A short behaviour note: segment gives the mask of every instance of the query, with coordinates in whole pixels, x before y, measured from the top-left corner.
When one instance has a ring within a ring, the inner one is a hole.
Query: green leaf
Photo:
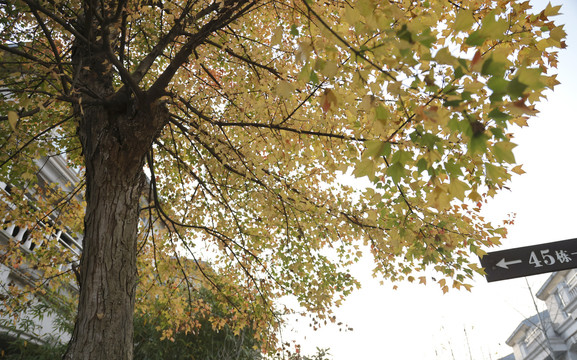
[[[489,163],[485,163],[486,174],[487,178],[492,181],[496,183],[498,183],[500,178],[501,179],[506,177],[506,171],[504,168],[493,165]]]
[[[506,35],[507,31],[509,27],[509,23],[507,19],[501,18],[495,19],[494,15],[487,15],[483,21],[482,31],[492,40],[499,40],[503,39]]]
[[[497,92],[493,92],[489,97],[491,104],[498,104],[502,102],[503,100],[504,95],[506,95],[505,93]]]
[[[477,30],[470,34],[464,43],[470,46],[479,46],[483,45],[484,41],[488,37],[479,30]]]
[[[446,107],[457,107],[461,104],[462,100],[463,99],[455,99],[453,100],[446,100],[443,102],[443,106]]]
[[[482,75],[491,75],[499,77],[503,77],[507,68],[506,64],[502,62],[496,61],[491,56],[490,58],[486,60],[483,64],[482,69],[481,71]]]
[[[436,136],[430,133],[426,133],[421,136],[421,143],[425,146],[430,149],[433,149],[437,141],[441,140]]]
[[[452,55],[450,50],[448,48],[444,47],[437,51],[434,58],[436,62],[440,63],[438,64],[454,65],[458,64],[458,60]]]
[[[501,77],[497,76],[492,76],[487,82],[487,86],[494,92],[502,94],[507,92],[507,91],[509,85],[509,81]]]
[[[411,32],[408,29],[407,25],[405,24],[403,24],[401,28],[396,34],[399,39],[404,40],[410,43],[414,43]]]
[[[460,130],[460,121],[457,116],[452,116],[447,125],[452,132],[459,132]]]
[[[416,165],[417,165],[417,169],[419,173],[420,173],[428,168],[428,163],[426,159],[422,158],[420,158]]]
[[[426,28],[426,30],[421,33],[417,38],[418,42],[427,47],[427,48],[431,48],[434,43],[436,42],[437,38],[431,34],[431,30],[430,28]]]
[[[500,162],[506,162],[510,164],[515,164],[515,158],[512,149],[517,145],[508,141],[503,142],[499,142],[495,144],[492,148],[492,152],[496,159]]]
[[[473,99],[473,96],[472,98],[473,93],[468,91],[463,91],[461,94],[461,99],[462,97],[463,101],[468,101]]]
[[[507,88],[507,92],[511,97],[514,101],[515,100],[523,96],[524,91],[526,90],[528,86],[520,81],[519,82],[519,77],[515,77],[512,81],[510,81]]]
[[[487,149],[487,144],[488,138],[485,134],[481,134],[476,136],[471,137],[471,139],[469,143],[469,152],[474,155],[475,154],[480,154],[484,153]]]
[[[465,192],[469,190],[470,188],[467,184],[455,178],[453,178],[450,183],[449,186],[449,193],[454,197],[460,200],[464,200],[465,196]]]
[[[315,71],[311,71],[309,78],[309,81],[313,84],[318,84],[319,82],[319,80],[318,76]]]
[[[390,119],[390,113],[388,109],[382,105],[380,105],[375,108],[375,119],[383,123]]]
[[[399,150],[394,153],[391,161],[393,162],[406,163],[411,160],[412,160],[413,154],[414,153],[407,151],[403,150]]]
[[[503,130],[500,128],[492,127],[490,130],[493,136],[497,139],[506,140],[508,139]]]
[[[541,77],[542,71],[538,68],[520,68],[517,72],[517,77],[521,83],[525,84],[532,90],[538,90],[543,89],[545,85],[541,81]]]
[[[294,23],[292,26],[291,24],[290,33],[291,35],[296,37],[297,36],[299,35],[299,31],[296,25]]]
[[[369,140],[364,143],[365,147],[365,151],[363,153],[363,158],[370,157],[374,159],[375,159],[383,155],[383,153],[385,149],[385,145],[386,143],[379,140]]]
[[[445,163],[444,167],[446,172],[448,176],[455,177],[462,176],[463,174],[461,169],[461,165],[454,163],[456,162],[451,161],[446,163]]]
[[[454,73],[455,77],[455,78],[459,79],[460,78],[464,75],[464,71],[462,67],[460,66],[456,68]]]
[[[405,176],[405,171],[404,166],[400,163],[399,162],[395,162],[390,166],[388,168],[386,174],[392,178],[392,179],[395,183],[399,183],[401,179]]]

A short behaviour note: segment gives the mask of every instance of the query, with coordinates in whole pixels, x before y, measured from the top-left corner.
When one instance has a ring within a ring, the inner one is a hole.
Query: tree
[[[188,358],[208,360],[258,360],[263,359],[260,350],[260,345],[255,341],[254,332],[247,328],[236,333],[228,326],[214,329],[212,322],[207,318],[196,319],[201,324],[193,331],[176,331],[171,333],[170,337],[166,337],[163,330],[168,320],[162,318],[166,305],[158,302],[156,312],[137,312],[135,319],[135,334],[134,357],[138,359],[160,360],[169,358],[174,359],[184,359]]]
[[[158,246],[185,270],[184,259],[208,263],[217,271],[205,274],[203,281],[231,309],[236,329],[249,324],[264,330],[276,327],[278,311],[273,300],[290,293],[317,322],[332,319],[330,309],[359,284],[346,270],[368,248],[375,260],[375,272],[389,279],[414,281],[421,270],[431,267],[442,274],[438,281],[444,291],[464,286],[477,268],[468,255],[484,253],[480,247],[498,244],[506,230],[487,223],[480,215],[481,204],[503,187],[512,174],[523,172],[514,162],[511,125],[524,126],[544,92],[556,84],[555,76],[546,72],[556,65],[556,49],[564,47],[564,30],[549,19],[560,11],[552,6],[532,15],[529,4],[512,1],[328,1],[184,0],[180,1],[120,0],[114,1],[20,0],[0,2],[0,48],[2,52],[1,181],[15,185],[11,197],[13,221],[34,224],[57,206],[67,206],[70,196],[54,196],[43,203],[52,209],[26,205],[25,194],[33,189],[39,195],[32,159],[65,152],[71,167],[83,166],[86,205],[83,222],[65,226],[83,229],[83,251],[79,269],[80,289],[76,327],[65,359],[132,358],[132,322],[137,290],[139,249],[146,247],[154,260]],[[348,187],[339,174],[369,178],[367,187]],[[142,242],[138,241],[139,219],[148,213],[148,226],[142,225]],[[23,260],[13,254],[5,259],[16,262]],[[184,276],[187,288],[193,290],[192,282]],[[156,275],[163,270],[152,261]]]
[[[136,311],[134,322],[134,357],[144,360],[185,359],[192,358],[202,360],[257,360],[262,359],[259,344],[255,342],[254,332],[246,329],[236,335],[228,325],[221,328],[214,329],[208,318],[195,319],[201,324],[192,331],[178,331],[171,333],[170,337],[166,337],[165,331],[167,320],[163,317],[171,315],[163,301],[154,301],[155,311]],[[52,359],[61,358],[66,350],[66,345],[61,343],[58,338],[50,336],[36,339],[22,338],[0,337],[0,359]],[[58,315],[71,330],[73,326],[69,315],[74,312],[73,307],[61,309]],[[53,308],[49,306],[38,306],[36,317],[47,311],[52,312]],[[212,295],[202,290],[198,292],[209,303],[213,303]],[[13,334],[18,334],[21,328],[13,327]],[[24,329],[23,334],[30,334],[32,329]],[[32,321],[30,325],[35,326]]]

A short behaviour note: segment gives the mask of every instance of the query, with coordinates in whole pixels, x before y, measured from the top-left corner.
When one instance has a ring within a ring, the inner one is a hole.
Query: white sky
[[[355,329],[351,332],[340,332],[336,326],[328,326],[315,332],[306,326],[295,324],[295,333],[284,332],[284,339],[300,339],[303,354],[315,354],[315,347],[330,348],[333,360],[376,360],[395,359],[424,360],[447,359],[496,360],[513,352],[504,342],[521,321],[536,313],[525,278],[489,283],[479,276],[471,292],[453,290],[444,296],[436,283],[427,286],[399,283],[399,290],[392,290],[392,283],[381,286],[370,277],[371,264],[367,261],[359,266],[363,288],[351,295],[343,306],[336,311],[338,319]],[[556,21],[566,24],[568,48],[561,52],[558,79],[562,82],[550,96],[548,101],[539,105],[541,113],[529,121],[529,127],[517,131],[515,142],[519,145],[515,150],[516,160],[522,164],[526,174],[514,177],[510,185],[511,191],[501,194],[485,208],[488,218],[500,220],[510,213],[516,213],[516,223],[509,228],[509,235],[504,245],[491,251],[568,239],[577,238],[576,220],[577,194],[577,115],[573,107],[577,106],[577,0],[551,0],[553,5],[563,4],[562,14]],[[548,275],[527,277],[532,290],[536,293]],[[532,0],[535,9],[543,9],[548,2],[543,0]],[[537,300],[540,311],[545,308],[544,302]]]

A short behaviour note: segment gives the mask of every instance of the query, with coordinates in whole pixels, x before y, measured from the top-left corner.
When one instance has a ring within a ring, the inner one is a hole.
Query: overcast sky
[[[436,284],[425,286],[400,283],[398,291],[392,290],[392,283],[381,286],[369,276],[370,262],[359,264],[358,268],[363,277],[363,288],[352,295],[337,312],[338,319],[353,327],[353,332],[339,332],[337,328],[329,326],[313,333],[307,326],[295,326],[296,335],[285,332],[285,339],[303,339],[303,354],[315,353],[315,347],[330,348],[333,360],[368,360],[403,359],[416,360],[453,359],[496,360],[512,352],[505,342],[520,321],[536,313],[525,278],[509,280],[489,284],[481,277],[477,278],[472,292],[451,291],[444,296]],[[485,208],[487,216],[495,220],[503,219],[508,213],[516,213],[516,223],[509,228],[508,240],[498,250],[568,239],[577,238],[577,113],[573,107],[577,104],[577,1],[551,0],[553,5],[564,4],[558,22],[566,24],[568,48],[561,52],[558,72],[561,83],[549,97],[548,101],[539,105],[541,113],[529,121],[529,127],[516,131],[515,142],[519,145],[515,150],[516,160],[522,164],[526,174],[514,177],[510,185],[511,191],[501,194]],[[526,278],[535,294],[548,275],[539,275]],[[537,10],[544,8],[548,1],[531,0]],[[545,304],[537,300],[540,310],[544,310]]]

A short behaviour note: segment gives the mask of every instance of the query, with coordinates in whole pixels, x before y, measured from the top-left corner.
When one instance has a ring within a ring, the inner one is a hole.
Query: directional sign
[[[492,252],[488,253],[481,258],[481,265],[485,268],[487,281],[490,282],[544,273],[574,268],[577,268],[577,239],[570,239],[556,242]]]

